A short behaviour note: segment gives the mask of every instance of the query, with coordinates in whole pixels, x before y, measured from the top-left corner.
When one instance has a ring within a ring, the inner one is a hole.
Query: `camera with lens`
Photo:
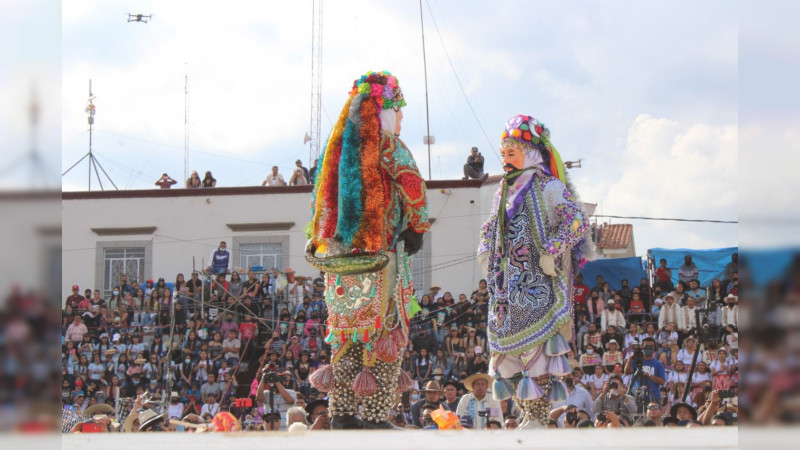
[[[609,388],[612,389],[617,389],[619,386],[617,381],[610,381],[609,384]]]
[[[635,344],[633,348],[634,351],[633,356],[633,360],[636,366],[638,367],[642,367],[644,359],[643,351],[641,345],[637,344]]]
[[[279,412],[268,412],[262,415],[262,419],[264,423],[270,423],[279,422],[281,421],[281,417]]]
[[[576,412],[568,412],[566,415],[566,422],[571,425],[576,425],[578,421],[578,413]]]
[[[266,384],[274,384],[282,381],[283,374],[277,371],[275,365],[270,365],[264,373],[262,377],[262,382]]]
[[[727,389],[725,390],[720,390],[718,391],[718,395],[720,399],[733,398],[737,396],[735,390],[731,389]]]
[[[599,422],[608,422],[607,418],[604,412],[603,412],[596,414],[596,420]]]

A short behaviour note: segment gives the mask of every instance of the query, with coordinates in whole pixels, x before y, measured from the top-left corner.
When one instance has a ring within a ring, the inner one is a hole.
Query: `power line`
[[[721,220],[711,219],[697,219],[675,218],[643,217],[645,216],[629,216],[609,215],[605,215],[595,214],[591,217],[613,218],[622,219],[642,220],[665,221],[691,222],[700,223],[709,223],[732,224],[738,224],[738,221]]]
[[[461,82],[457,72],[447,50],[442,37],[439,31],[437,23],[431,9],[430,3],[426,0],[426,4],[427,6],[436,31],[441,43],[447,59],[459,87],[471,112],[484,136],[489,146],[496,157],[500,160],[499,156],[486,132],[473,107]]]

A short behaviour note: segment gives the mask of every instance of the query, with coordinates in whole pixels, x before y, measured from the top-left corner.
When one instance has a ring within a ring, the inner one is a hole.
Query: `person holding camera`
[[[570,375],[563,377],[562,381],[567,389],[567,399],[563,402],[554,404],[554,409],[557,407],[567,405],[572,408],[575,408],[575,412],[582,410],[591,411],[594,403],[591,394],[582,386],[576,384],[574,375],[570,373]],[[576,427],[578,419],[577,418],[571,426]],[[569,418],[569,410],[566,410],[567,414],[566,418]],[[567,426],[566,421],[563,426]],[[556,418],[551,415],[551,418]]]
[[[481,179],[486,177],[489,175],[484,173],[484,158],[480,152],[479,152],[477,147],[472,147],[470,155],[469,155],[466,163],[463,168],[464,176],[463,180],[472,179]]]
[[[622,414],[630,416],[636,413],[636,402],[634,397],[625,393],[625,386],[620,376],[612,376],[608,382],[604,383],[601,393],[594,402],[592,406],[592,412],[595,414],[611,411],[618,415]]]
[[[632,387],[646,386],[649,394],[649,401],[656,401],[660,400],[660,387],[666,383],[666,375],[663,363],[656,358],[656,343],[654,338],[647,337],[642,340],[641,348],[635,348],[628,359],[625,364],[624,373],[629,375],[634,374],[632,378]],[[640,377],[637,377],[635,372],[641,370]]]
[[[265,414],[264,420],[267,430],[286,430],[286,412],[296,403],[297,395],[295,391],[284,387],[281,381],[282,375],[276,372],[277,366],[267,365],[264,370],[257,389],[257,401],[261,401],[265,403],[265,410],[269,407],[269,413]],[[279,422],[279,425],[270,427],[275,422]]]

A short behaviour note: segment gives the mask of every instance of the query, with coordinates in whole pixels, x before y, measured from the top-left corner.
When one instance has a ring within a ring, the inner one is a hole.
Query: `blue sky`
[[[485,155],[489,173],[499,173],[498,141],[505,119],[517,113],[531,114],[550,126],[553,142],[566,160],[583,159],[583,168],[570,171],[584,201],[598,203],[603,214],[735,220],[738,215],[738,8],[729,2],[571,1],[504,1],[496,2],[423,0],[426,42],[431,135],[436,137],[430,166],[434,179],[458,179],[470,146],[477,145]],[[61,171],[65,170],[87,152],[88,136],[85,113],[88,80],[92,78],[97,112],[93,146],[100,161],[120,189],[149,189],[162,172],[183,179],[184,75],[189,72],[189,170],[212,171],[220,186],[258,185],[274,163],[287,175],[296,158],[308,160],[308,148],[301,143],[310,121],[311,1],[216,2],[194,1],[104,1],[64,2],[61,21]],[[428,172],[427,152],[421,141],[426,129],[419,3],[415,1],[348,1],[325,2],[322,63],[323,135],[327,135],[344,102],[351,81],[367,70],[389,70],[398,76],[407,100],[402,136],[412,150],[424,175]],[[650,247],[716,247],[737,245],[737,226],[634,221],[638,254]],[[86,161],[62,179],[63,190],[86,190]],[[126,23],[128,12],[154,15],[150,24]]]

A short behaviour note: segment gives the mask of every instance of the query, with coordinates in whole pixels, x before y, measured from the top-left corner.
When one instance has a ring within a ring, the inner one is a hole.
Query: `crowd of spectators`
[[[109,296],[75,285],[62,311],[62,403],[79,414],[96,404],[115,404],[116,399],[149,397],[169,404],[161,411],[167,419],[187,418],[208,423],[218,411],[229,411],[241,420],[244,430],[287,429],[297,422],[314,429],[330,427],[324,395],[309,384],[309,376],[318,368],[329,363],[330,347],[325,341],[327,312],[324,300],[324,277],[298,277],[292,269],[257,272],[213,266],[204,272],[192,272],[187,280],[180,272],[170,284],[163,278],[141,282],[122,275]],[[589,288],[579,274],[574,283],[575,338],[569,356],[573,369],[572,374],[561,378],[569,391],[567,401],[552,406],[550,427],[598,427],[736,424],[738,376],[738,278],[735,255],[723,278],[703,288],[697,281],[697,272],[688,255],[676,286],[671,283],[670,269],[662,264],[652,285],[645,278],[632,288],[626,280],[614,288],[599,276]],[[430,413],[441,406],[459,414],[466,428],[515,428],[521,412],[513,400],[497,402],[491,398],[490,355],[486,331],[490,293],[483,279],[474,290],[454,294],[434,284],[428,292],[417,292],[419,310],[412,319],[409,343],[403,355],[402,367],[414,380],[414,389],[399,395],[390,417],[393,425],[409,428],[434,428]],[[716,307],[709,315],[709,330],[686,396],[689,369],[700,347],[695,308]]]

